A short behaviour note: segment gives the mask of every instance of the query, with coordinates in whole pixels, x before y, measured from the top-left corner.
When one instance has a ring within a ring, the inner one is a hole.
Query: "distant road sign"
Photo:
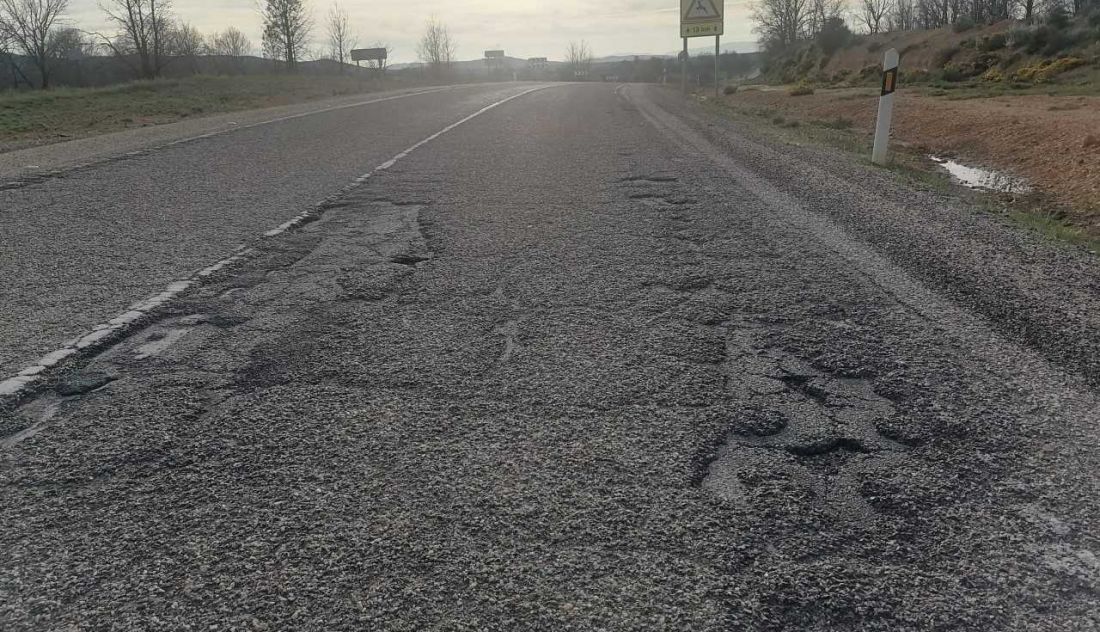
[[[505,55],[505,51],[501,50],[486,50],[485,53],[485,59],[492,59],[503,58]]]
[[[724,0],[681,0],[681,36],[685,38],[708,36],[719,36],[724,34]]]
[[[369,49],[355,49],[351,51],[351,58],[353,62],[366,61],[382,61],[386,60],[388,56],[388,52],[386,48],[371,48]]]

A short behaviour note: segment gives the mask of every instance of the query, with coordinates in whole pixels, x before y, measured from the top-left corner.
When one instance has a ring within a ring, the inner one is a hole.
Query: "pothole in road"
[[[55,388],[56,393],[62,396],[67,397],[82,395],[99,389],[109,384],[117,379],[116,377],[104,372],[96,371],[84,371],[68,377],[59,383]]]
[[[158,355],[170,347],[181,339],[192,330],[190,328],[178,328],[160,332],[156,332],[150,335],[145,343],[137,347],[134,351],[134,356],[136,360],[141,360]]]
[[[824,455],[840,451],[865,454],[871,452],[861,440],[842,437],[822,437],[803,443],[785,446],[787,451],[797,456],[810,457]]]
[[[678,177],[672,175],[662,174],[652,174],[654,175],[638,176],[629,176],[620,179],[620,182],[637,183],[652,183],[656,184],[673,183],[679,181]]]
[[[744,405],[735,413],[727,437],[707,467],[701,486],[721,499],[750,507],[775,503],[772,509],[795,511],[800,503],[809,502],[843,519],[859,522],[875,516],[857,481],[864,477],[878,475],[888,463],[893,468],[905,461],[908,448],[878,432],[883,420],[895,418],[898,414],[892,402],[876,394],[868,380],[840,377],[817,371],[808,362],[786,349],[775,346],[774,331],[783,325],[752,321],[727,324],[727,356],[724,367],[730,394]]]
[[[397,264],[409,266],[414,266],[430,259],[430,257],[426,255],[407,253],[401,253],[391,257],[390,261]]]

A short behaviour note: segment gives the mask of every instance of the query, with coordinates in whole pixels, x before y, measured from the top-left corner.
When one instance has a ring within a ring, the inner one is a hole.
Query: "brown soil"
[[[1002,170],[1021,177],[1072,210],[1074,223],[1100,235],[1100,126],[1100,97],[1027,95],[951,100],[924,95],[898,92],[893,133],[900,144],[924,153],[957,157],[960,162]],[[877,90],[853,89],[819,90],[812,96],[792,97],[782,90],[744,90],[726,98],[728,105],[780,114],[791,120],[835,124],[840,118],[851,123],[853,132],[871,138],[878,102]]]

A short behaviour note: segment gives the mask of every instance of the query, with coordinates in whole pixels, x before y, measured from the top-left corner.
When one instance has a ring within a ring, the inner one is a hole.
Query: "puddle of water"
[[[953,176],[956,181],[965,186],[972,189],[1008,193],[1027,193],[1032,190],[1031,186],[1023,179],[1001,172],[989,169],[964,165],[953,160],[932,156],[928,157]]]

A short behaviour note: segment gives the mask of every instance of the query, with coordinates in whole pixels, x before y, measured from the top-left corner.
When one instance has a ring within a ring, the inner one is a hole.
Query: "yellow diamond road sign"
[[[724,34],[724,0],[681,0],[681,37],[719,36]]]

